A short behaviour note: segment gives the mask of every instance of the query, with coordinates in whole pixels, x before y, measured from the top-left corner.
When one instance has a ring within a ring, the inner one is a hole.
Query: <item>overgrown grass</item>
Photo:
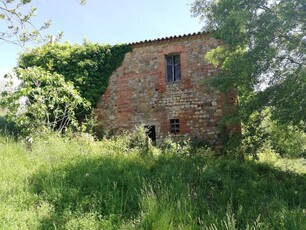
[[[202,148],[193,148],[187,144],[180,145],[169,142],[160,148],[152,147],[145,150],[131,144],[132,137],[124,137],[93,142],[89,139],[82,136],[76,140],[64,139],[51,135],[47,138],[40,138],[30,147],[5,137],[0,137],[0,229],[197,229],[306,229],[306,175],[302,170],[299,174],[292,171],[282,171],[271,163],[248,161],[240,161],[226,157],[214,157],[212,151]]]
[[[306,174],[306,158],[302,157],[298,158],[295,158],[291,156],[289,158],[287,157],[282,157],[272,149],[267,148],[261,153],[259,153],[259,161],[263,163],[270,164],[268,165],[274,166],[286,172],[287,171],[295,173],[304,174]]]

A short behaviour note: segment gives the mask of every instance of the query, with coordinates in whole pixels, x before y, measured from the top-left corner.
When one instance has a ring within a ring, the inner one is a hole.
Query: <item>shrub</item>
[[[275,122],[273,122],[271,126],[271,128],[270,143],[273,149],[278,152],[281,156],[294,157],[299,157],[305,155],[306,155],[306,135],[304,132],[297,130],[290,126],[287,126],[279,124]]]
[[[22,83],[18,86],[16,90],[11,92],[7,91],[3,92],[1,98],[1,106],[8,109],[7,113],[5,116],[8,122],[11,122],[20,130],[21,134],[26,135],[35,132],[42,127],[46,128],[49,130],[61,132],[65,131],[69,127],[76,127],[77,125],[75,110],[77,108],[89,109],[89,105],[88,101],[84,100],[75,89],[72,83],[66,82],[63,76],[56,73],[51,74],[51,73],[39,67],[31,67],[26,69],[16,68],[15,71],[17,77]]]

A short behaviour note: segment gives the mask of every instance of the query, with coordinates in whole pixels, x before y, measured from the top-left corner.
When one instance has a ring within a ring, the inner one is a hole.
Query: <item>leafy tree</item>
[[[37,41],[35,42],[44,41],[49,41],[55,37],[49,35],[43,36],[40,32],[50,27],[51,21],[49,20],[45,22],[41,26],[37,27],[32,22],[32,18],[36,15],[37,9],[31,5],[32,0],[0,0],[0,23],[1,27],[0,34],[0,40],[22,46],[26,43],[30,41]],[[85,0],[80,0],[80,4],[85,4]],[[57,38],[61,37],[63,33],[60,33]]]
[[[269,131],[270,136],[269,141],[271,143],[269,143],[272,147],[274,149],[282,156],[298,157],[302,157],[302,156],[306,157],[306,134],[297,130],[294,129],[290,126],[280,125],[275,122],[270,122]]]
[[[246,123],[255,111],[259,112],[267,107],[271,110],[271,117],[281,124],[294,126],[306,131],[306,54],[306,0],[196,0],[193,4],[192,9],[194,16],[199,16],[205,23],[204,29],[211,32],[213,36],[224,41],[224,45],[212,50],[206,55],[206,59],[215,65],[220,66],[221,71],[212,83],[224,90],[236,87],[240,102],[239,110],[242,121]]]
[[[15,68],[15,72],[18,79],[22,82],[15,91],[6,91],[2,93],[0,102],[2,107],[6,107],[8,111],[5,118],[10,122],[13,122],[21,132],[21,134],[27,135],[42,127],[49,129],[49,130],[62,132],[69,127],[76,127],[77,125],[75,110],[77,108],[89,109],[89,102],[83,99],[76,90],[71,82],[66,82],[62,75],[48,72],[40,67],[30,67],[26,69]]]
[[[31,0],[2,0],[0,3],[0,22],[3,26],[0,32],[0,40],[22,46],[24,46],[26,42],[33,41],[39,41],[48,39],[51,36],[44,37],[41,35],[41,31],[50,27],[51,23],[51,20],[44,22],[42,26],[37,27],[30,21],[36,14],[37,8],[30,6]]]

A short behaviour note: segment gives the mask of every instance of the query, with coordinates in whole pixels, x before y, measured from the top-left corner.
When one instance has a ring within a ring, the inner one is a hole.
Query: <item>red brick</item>
[[[126,55],[121,67],[116,70],[110,78],[108,89],[101,99],[97,106],[96,112],[98,115],[98,119],[102,121],[106,132],[113,129],[124,130],[128,130],[133,129],[135,125],[145,124],[146,125],[154,125],[156,129],[157,139],[161,140],[170,133],[170,119],[179,119],[180,123],[180,134],[176,137],[197,137],[211,142],[215,142],[221,131],[217,126],[223,116],[235,110],[235,104],[237,103],[235,91],[231,89],[228,93],[224,94],[207,86],[202,86],[202,80],[213,77],[219,70],[204,61],[204,55],[208,50],[223,43],[204,34],[184,37],[138,44],[134,45],[132,51]],[[179,54],[181,63],[181,81],[173,83],[167,83],[166,76],[165,55],[169,54]],[[227,131],[241,133],[240,124],[229,126]]]

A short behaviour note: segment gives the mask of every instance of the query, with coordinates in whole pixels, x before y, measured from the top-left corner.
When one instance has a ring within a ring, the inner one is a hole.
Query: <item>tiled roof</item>
[[[150,43],[164,42],[175,39],[175,40],[190,37],[197,36],[201,35],[208,34],[208,32],[198,32],[196,33],[191,33],[182,35],[166,37],[162,38],[155,39],[151,40],[147,40],[136,42],[130,43],[130,45],[135,46],[139,46],[144,45]]]

